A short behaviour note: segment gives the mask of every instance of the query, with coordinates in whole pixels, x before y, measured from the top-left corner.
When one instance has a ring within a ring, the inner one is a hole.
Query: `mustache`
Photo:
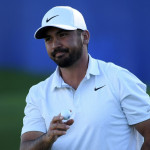
[[[69,52],[69,49],[67,48],[58,48],[54,49],[54,51],[52,52],[52,56],[55,57],[56,54],[60,52]]]

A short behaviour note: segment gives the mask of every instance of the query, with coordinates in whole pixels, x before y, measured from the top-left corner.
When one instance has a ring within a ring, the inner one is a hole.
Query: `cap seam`
[[[74,13],[74,9],[73,8],[69,8],[72,14],[73,18],[73,25],[75,28],[74,22],[75,24]]]

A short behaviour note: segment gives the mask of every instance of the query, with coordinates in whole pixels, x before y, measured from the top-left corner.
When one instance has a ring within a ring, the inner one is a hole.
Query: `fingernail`
[[[69,129],[71,127],[68,125],[67,124],[66,129]]]
[[[63,134],[66,134],[65,130],[64,132],[63,130]]]

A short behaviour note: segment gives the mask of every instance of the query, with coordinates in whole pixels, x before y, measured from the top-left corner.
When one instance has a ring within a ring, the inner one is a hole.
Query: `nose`
[[[61,46],[61,43],[59,39],[58,38],[54,38],[52,44],[52,48],[55,49]]]

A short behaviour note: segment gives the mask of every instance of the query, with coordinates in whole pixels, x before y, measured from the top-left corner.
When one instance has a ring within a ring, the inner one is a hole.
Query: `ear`
[[[82,32],[83,38],[83,44],[84,44],[88,45],[89,41],[90,35],[88,30],[86,30]]]

